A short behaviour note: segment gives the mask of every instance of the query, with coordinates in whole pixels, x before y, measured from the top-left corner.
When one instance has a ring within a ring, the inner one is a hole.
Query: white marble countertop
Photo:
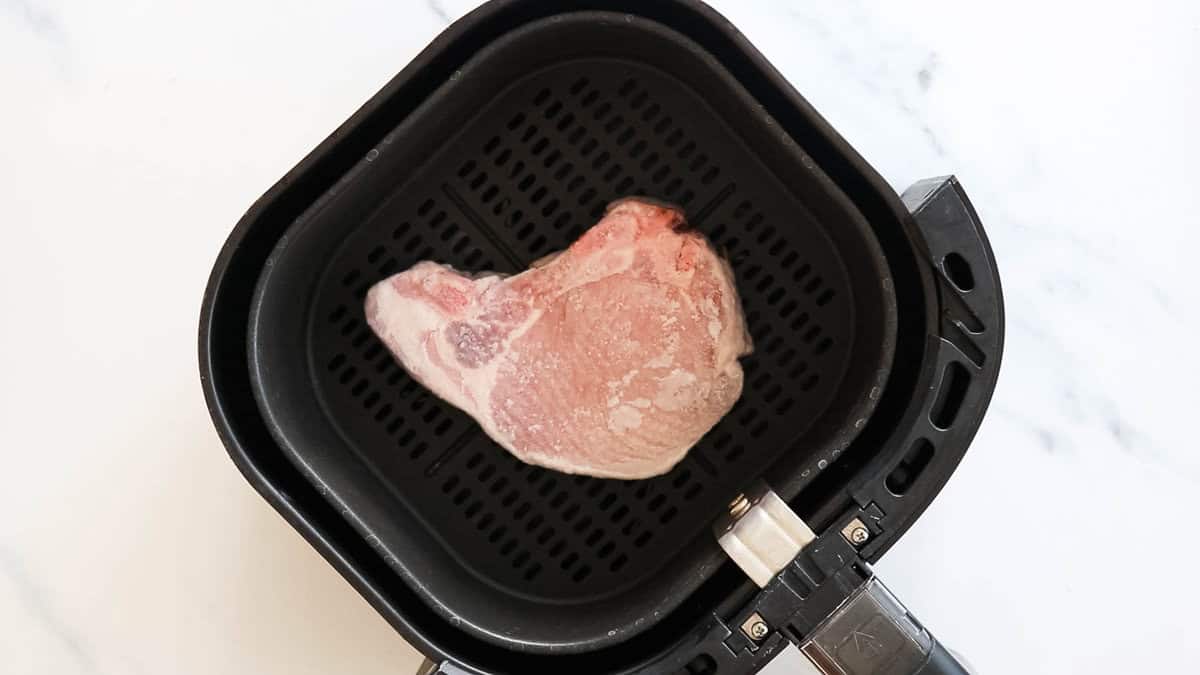
[[[229,462],[205,412],[197,377],[195,338],[199,299],[217,249],[248,205],[411,58],[472,0],[310,3],[0,0],[0,417],[4,486],[0,491],[0,672],[20,674],[405,674],[418,657],[331,568],[256,495]],[[1200,661],[1200,643],[1189,635],[1200,596],[1187,573],[1199,550],[1192,515],[1200,486],[1200,452],[1195,433],[1200,235],[1200,6],[1191,0],[1104,3],[1057,0],[847,2],[728,0],[715,3],[898,189],[927,176],[956,172],[976,202],[1002,267],[1008,311],[1008,351],[991,412],[960,469],[931,509],[878,567],[893,588],[943,640],[969,657],[981,673],[1183,673]]]

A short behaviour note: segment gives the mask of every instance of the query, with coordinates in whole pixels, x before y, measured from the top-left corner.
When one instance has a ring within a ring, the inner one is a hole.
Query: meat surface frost
[[[370,326],[412,376],[437,395],[471,415],[491,438],[525,462],[569,473],[624,479],[644,478],[665,473],[730,410],[741,394],[744,374],[738,359],[752,348],[730,269],[701,235],[683,230],[683,214],[675,208],[628,198],[610,206],[604,218],[565,251],[540,261],[523,273],[507,277],[495,273],[465,274],[444,265],[425,261],[374,286],[367,295],[365,311]]]

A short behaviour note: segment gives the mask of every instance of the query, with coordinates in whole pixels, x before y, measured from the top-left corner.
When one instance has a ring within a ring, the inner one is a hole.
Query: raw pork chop
[[[425,261],[374,286],[366,297],[366,318],[373,329],[416,380],[475,418],[490,437],[525,462],[565,472],[634,480],[665,473],[733,406],[743,390],[743,372],[737,358],[750,352],[750,342],[730,269],[701,235],[681,230],[684,214],[673,208],[628,198],[611,205],[603,219],[566,250],[511,278],[492,273],[468,276],[443,265]]]

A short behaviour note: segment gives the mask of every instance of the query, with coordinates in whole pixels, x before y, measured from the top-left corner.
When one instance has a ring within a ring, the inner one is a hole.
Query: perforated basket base
[[[870,389],[887,366],[885,266],[862,217],[791,141],[785,140],[727,73],[683,37],[647,20],[578,12],[529,25],[487,47],[291,228],[263,274],[253,314],[250,345],[259,402],[286,451],[434,606],[485,638],[531,650],[594,646],[642,630],[685,597],[720,561],[707,529],[732,496],[779,461],[796,471],[813,471],[845,445],[846,430],[870,410]],[[368,286],[423,259],[437,260],[465,270],[521,271],[533,260],[567,245],[599,218],[608,202],[635,193],[673,202],[731,258],[756,350],[745,362],[747,388],[734,410],[669,474],[642,482],[574,477],[522,464],[492,442],[469,417],[439,400],[407,376],[365,325],[361,304]]]

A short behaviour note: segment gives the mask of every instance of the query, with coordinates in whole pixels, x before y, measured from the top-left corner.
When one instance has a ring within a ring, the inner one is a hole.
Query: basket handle
[[[821,675],[969,675],[969,671],[926,629],[917,621],[877,578],[872,578],[857,591],[799,647]]]
[[[873,511],[854,509],[818,536],[775,492],[760,482],[732,502],[727,514],[714,523],[714,535],[726,553],[762,591],[729,622],[730,636],[723,641],[732,653],[754,653],[779,642],[779,636],[796,645],[821,675],[967,675],[967,671],[875,576],[859,552],[881,531]]]

